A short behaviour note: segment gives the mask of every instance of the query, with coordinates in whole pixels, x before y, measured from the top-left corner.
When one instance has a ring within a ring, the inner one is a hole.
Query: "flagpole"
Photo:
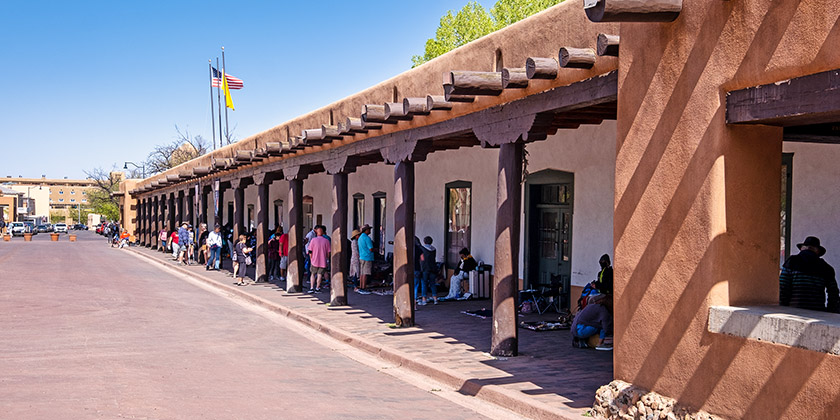
[[[222,86],[221,88],[222,81],[219,77],[219,86],[217,86],[217,96],[219,113],[218,117],[219,127],[219,144],[221,149],[223,142],[222,130],[221,111],[222,106],[221,103],[221,92]],[[216,60],[217,64],[216,68],[218,72],[219,64],[219,60],[217,56]]]
[[[210,99],[209,97],[211,108],[211,120],[212,130],[211,130],[213,138],[213,149],[216,150],[216,144],[215,121],[215,113],[214,106],[212,100],[213,87],[212,84],[213,77],[212,70],[212,61],[208,58],[208,67],[210,79]]]
[[[228,113],[227,106],[225,106],[225,138],[228,144],[230,144]],[[226,82],[227,75],[225,68],[225,58],[224,47],[221,47],[222,51],[222,77],[224,77]],[[229,92],[226,92],[226,95],[229,95]]]

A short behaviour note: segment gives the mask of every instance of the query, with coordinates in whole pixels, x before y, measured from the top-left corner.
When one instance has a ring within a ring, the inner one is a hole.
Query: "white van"
[[[23,236],[26,230],[26,225],[22,222],[11,222],[8,227],[9,231],[11,232],[12,236]]]
[[[67,225],[64,223],[58,223],[54,225],[54,229],[53,232],[56,233],[67,233]]]

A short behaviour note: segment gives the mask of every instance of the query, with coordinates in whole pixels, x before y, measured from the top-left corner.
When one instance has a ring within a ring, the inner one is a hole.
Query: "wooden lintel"
[[[781,126],[790,126],[832,122],[840,120],[840,69],[823,72],[782,81],[729,92],[726,95],[726,122],[732,124],[761,124]]]
[[[682,0],[597,0],[597,2],[593,7],[585,8],[585,12],[590,21],[595,22],[673,22],[679,15],[682,8]]]

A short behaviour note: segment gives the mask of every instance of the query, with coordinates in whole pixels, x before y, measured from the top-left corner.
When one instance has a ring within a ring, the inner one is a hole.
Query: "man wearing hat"
[[[371,225],[366,224],[360,229],[362,233],[361,233],[358,240],[358,244],[360,261],[360,285],[359,289],[364,290],[367,288],[367,281],[372,272],[372,268],[374,259],[373,241],[370,237],[371,231]]]
[[[809,235],[804,242],[796,245],[800,251],[798,255],[793,255],[786,260],[782,268],[780,276],[780,306],[791,306],[806,309],[831,312],[840,312],[840,292],[835,277],[835,270],[821,257],[826,253],[826,249],[820,245],[820,239]]]

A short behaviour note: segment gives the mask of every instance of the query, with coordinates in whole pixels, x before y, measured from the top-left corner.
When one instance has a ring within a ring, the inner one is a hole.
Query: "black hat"
[[[818,256],[822,256],[826,253],[826,249],[820,245],[820,241],[818,237],[810,236],[805,239],[805,241],[796,245],[800,250],[804,246],[812,246],[818,248],[819,250]]]

